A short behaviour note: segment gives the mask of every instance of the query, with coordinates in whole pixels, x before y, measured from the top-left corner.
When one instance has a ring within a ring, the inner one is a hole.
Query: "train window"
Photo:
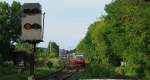
[[[76,59],[81,60],[83,59],[83,56],[76,56]]]

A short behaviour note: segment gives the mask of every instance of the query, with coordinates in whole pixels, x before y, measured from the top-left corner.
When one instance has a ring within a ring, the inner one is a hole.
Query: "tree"
[[[47,53],[53,57],[55,57],[59,55],[59,46],[54,42],[49,42],[48,46],[48,50]]]
[[[16,2],[14,1],[11,6],[10,9],[11,9],[10,16],[11,16],[10,19],[10,29],[11,39],[13,42],[17,42],[17,41],[19,38],[21,34],[21,14],[22,8],[20,3],[18,2]]]
[[[122,72],[120,73],[123,75],[127,75],[133,77],[137,77],[145,80],[150,79],[148,76],[150,72],[149,68],[150,66],[149,60],[150,58],[149,54],[150,52],[150,46],[149,48],[150,42],[150,26],[149,28],[150,22],[149,24],[150,18],[149,20],[150,15],[149,10],[150,12],[150,4],[146,2],[143,0],[113,0],[112,3],[108,4],[105,8],[105,10],[107,14],[101,19],[97,21],[89,27],[88,31],[84,39],[82,39],[82,40],[77,47],[77,50],[83,53],[87,59],[88,62],[92,65],[94,65],[98,67],[102,66],[103,64],[107,64],[106,66],[112,65],[111,66],[113,70],[111,71],[115,71],[116,68],[120,68]],[[125,67],[120,67],[120,62],[123,61],[127,63]],[[89,69],[93,70],[94,72],[94,67],[89,67]],[[108,69],[104,67],[103,69]],[[99,70],[97,68],[95,71]],[[97,73],[92,73],[95,74]]]
[[[21,29],[21,22],[20,24],[21,19],[22,18],[18,17],[20,10],[21,12],[21,7],[20,3],[14,1],[11,6],[8,3],[4,2],[0,2],[0,46],[1,44],[0,49],[0,55],[2,55],[2,58],[7,60],[9,58],[10,54],[9,54],[13,48],[12,49],[12,45],[13,43],[11,42],[16,42],[19,37],[19,34],[21,30],[20,27]]]

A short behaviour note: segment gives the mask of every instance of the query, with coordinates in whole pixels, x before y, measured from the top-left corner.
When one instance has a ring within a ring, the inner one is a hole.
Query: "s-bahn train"
[[[85,63],[84,56],[80,54],[77,54],[72,57],[74,58],[69,59],[69,64],[77,65],[81,66],[85,66]]]
[[[85,63],[85,59],[84,61],[83,55],[76,55],[71,59],[69,61],[70,63],[75,64],[80,64],[84,65]]]
[[[67,67],[71,69],[73,69],[77,67],[85,67],[86,63],[84,57],[84,55],[75,53],[70,53],[72,54],[67,54],[61,57],[63,63],[65,67]]]
[[[81,54],[71,53],[73,54],[68,54],[62,57],[63,62],[65,67],[71,70],[71,69],[80,68],[84,68],[86,63],[83,55]]]

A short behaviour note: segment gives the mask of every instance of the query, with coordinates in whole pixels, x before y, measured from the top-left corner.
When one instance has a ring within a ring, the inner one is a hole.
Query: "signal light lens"
[[[30,23],[26,23],[24,26],[25,29],[27,30],[31,29],[31,24]]]
[[[32,25],[32,29],[41,29],[41,26],[39,24],[35,23]]]

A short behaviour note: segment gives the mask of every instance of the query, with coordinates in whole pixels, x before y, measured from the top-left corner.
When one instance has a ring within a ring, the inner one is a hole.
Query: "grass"
[[[48,75],[49,73],[53,73],[59,71],[62,67],[62,65],[60,65],[60,62],[58,58],[53,58],[49,59],[49,58],[45,60],[43,59],[37,61],[41,64],[37,66],[35,71],[37,76],[37,80],[43,80],[44,76]],[[47,66],[49,65],[48,61],[49,62],[53,64],[51,66]]]
[[[0,64],[0,80],[27,80],[27,78],[29,75],[29,67],[30,69],[29,65],[27,66],[25,71],[21,72],[22,73],[17,72],[17,70],[12,61],[7,61],[2,64]],[[52,66],[48,66],[47,63],[38,61],[38,66],[36,66],[35,74],[37,75],[37,78],[42,77],[49,74],[50,73],[52,73],[58,71],[62,68],[62,65],[60,65],[60,62],[58,58],[52,58],[47,61],[53,62],[52,63],[53,65]],[[40,80],[42,80],[41,78]],[[44,64],[41,64],[42,63]]]
[[[27,78],[28,72],[26,72],[18,73],[16,68],[15,67],[12,63],[13,62],[8,61],[6,62],[3,63],[5,64],[1,64],[0,67],[0,80],[27,80]]]

